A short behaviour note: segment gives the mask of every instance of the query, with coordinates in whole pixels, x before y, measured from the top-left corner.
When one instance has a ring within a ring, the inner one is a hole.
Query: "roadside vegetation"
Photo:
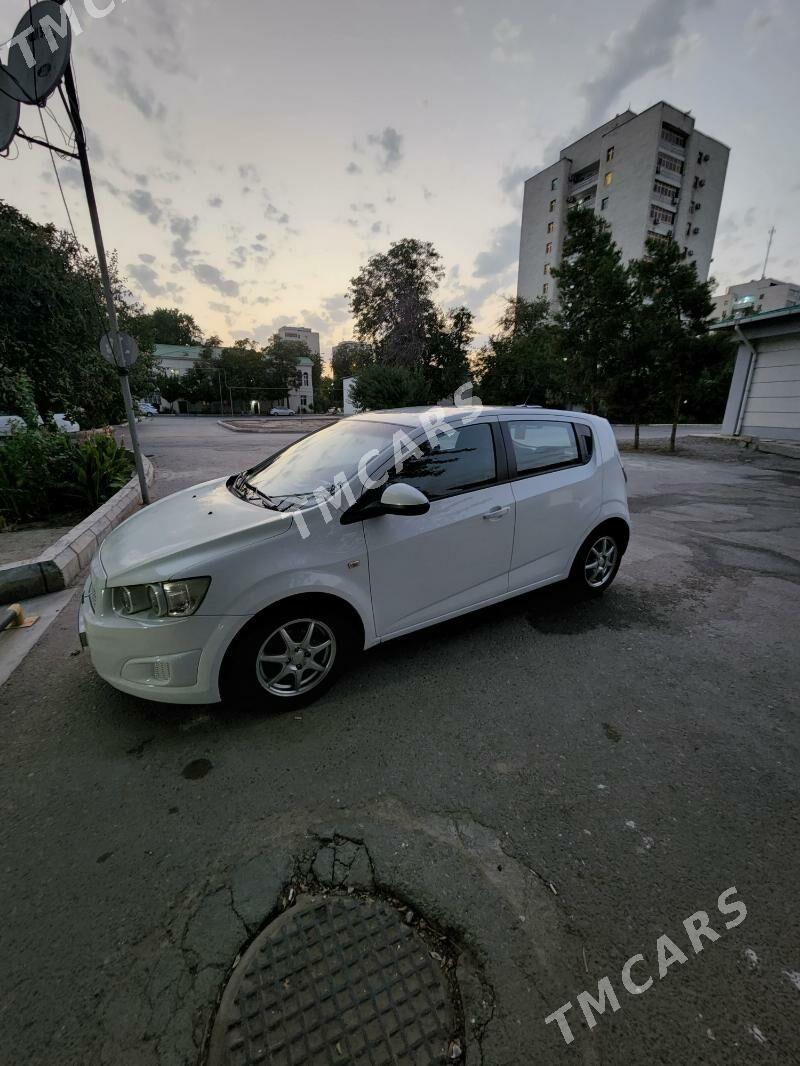
[[[413,240],[398,241],[384,254],[373,256],[350,284],[349,299],[359,342],[339,351],[333,363],[334,393],[341,395],[341,378],[357,377],[353,398],[361,409],[419,404],[443,399],[471,377],[483,403],[530,404],[583,409],[636,425],[635,448],[642,421],[672,422],[671,450],[678,421],[720,420],[735,358],[730,341],[709,330],[713,281],[703,282],[674,241],[650,239],[645,257],[625,265],[605,221],[586,208],[574,208],[569,215],[561,268],[551,274],[560,294],[557,312],[546,295],[533,301],[510,298],[495,332],[477,354],[469,351],[474,335],[473,316],[467,307],[441,310],[434,299],[443,276],[440,257],[431,244]]]

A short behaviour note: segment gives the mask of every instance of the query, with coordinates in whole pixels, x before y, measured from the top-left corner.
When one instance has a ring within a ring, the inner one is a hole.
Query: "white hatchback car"
[[[582,594],[600,595],[614,579],[630,537],[625,477],[610,423],[588,414],[538,409],[476,407],[377,412],[344,419],[294,443],[246,472],[216,479],[166,497],[130,517],[107,537],[93,563],[80,606],[80,633],[99,674],[118,689],[150,699],[178,703],[211,703],[227,697],[274,706],[297,706],[318,696],[341,673],[352,652],[563,579]]]

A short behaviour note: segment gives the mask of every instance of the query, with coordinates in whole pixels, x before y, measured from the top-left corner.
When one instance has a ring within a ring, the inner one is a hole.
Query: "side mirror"
[[[416,516],[424,514],[430,509],[430,503],[422,492],[409,484],[398,482],[388,486],[383,492],[380,499],[380,511],[384,514],[403,516]]]

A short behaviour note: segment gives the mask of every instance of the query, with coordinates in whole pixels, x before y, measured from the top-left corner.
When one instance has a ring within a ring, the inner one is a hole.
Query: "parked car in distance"
[[[560,581],[580,595],[598,596],[612,584],[628,544],[630,526],[625,476],[612,429],[606,420],[587,414],[553,410],[485,407],[390,411],[356,415],[308,435],[250,469],[172,494],[132,516],[108,535],[92,564],[81,602],[79,631],[99,674],[118,689],[153,700],[189,704],[232,700],[269,707],[297,707],[319,696],[351,662],[353,653],[470,611]]]
[[[154,405],[145,401],[138,401],[137,406],[138,413],[143,416],[150,417],[157,415],[159,412],[158,408]]]
[[[291,408],[287,407],[276,406],[270,409],[269,415],[274,416],[283,417],[294,416],[295,412]]]
[[[25,429],[26,423],[21,416],[11,414],[9,415],[0,415],[0,436],[10,435],[13,431]],[[64,413],[57,413],[52,416],[53,424],[60,432],[75,433],[80,430],[80,424],[69,419]],[[37,416],[37,422],[40,427],[45,424],[42,416]]]

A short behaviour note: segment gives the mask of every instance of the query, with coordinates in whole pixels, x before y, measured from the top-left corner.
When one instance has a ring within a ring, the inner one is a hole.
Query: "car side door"
[[[497,420],[456,427],[433,443],[425,439],[418,443],[419,454],[406,457],[400,469],[392,469],[389,480],[407,483],[419,489],[431,503],[427,514],[412,517],[383,515],[364,521],[375,623],[378,635],[385,637],[451,616],[506,593],[514,530],[514,500],[506,475],[506,456]]]
[[[504,419],[502,426],[507,451],[512,490],[515,502],[515,535],[509,578],[509,590],[519,590],[566,576],[582,539],[602,504],[602,474],[593,435],[590,426],[566,420],[528,417]]]

